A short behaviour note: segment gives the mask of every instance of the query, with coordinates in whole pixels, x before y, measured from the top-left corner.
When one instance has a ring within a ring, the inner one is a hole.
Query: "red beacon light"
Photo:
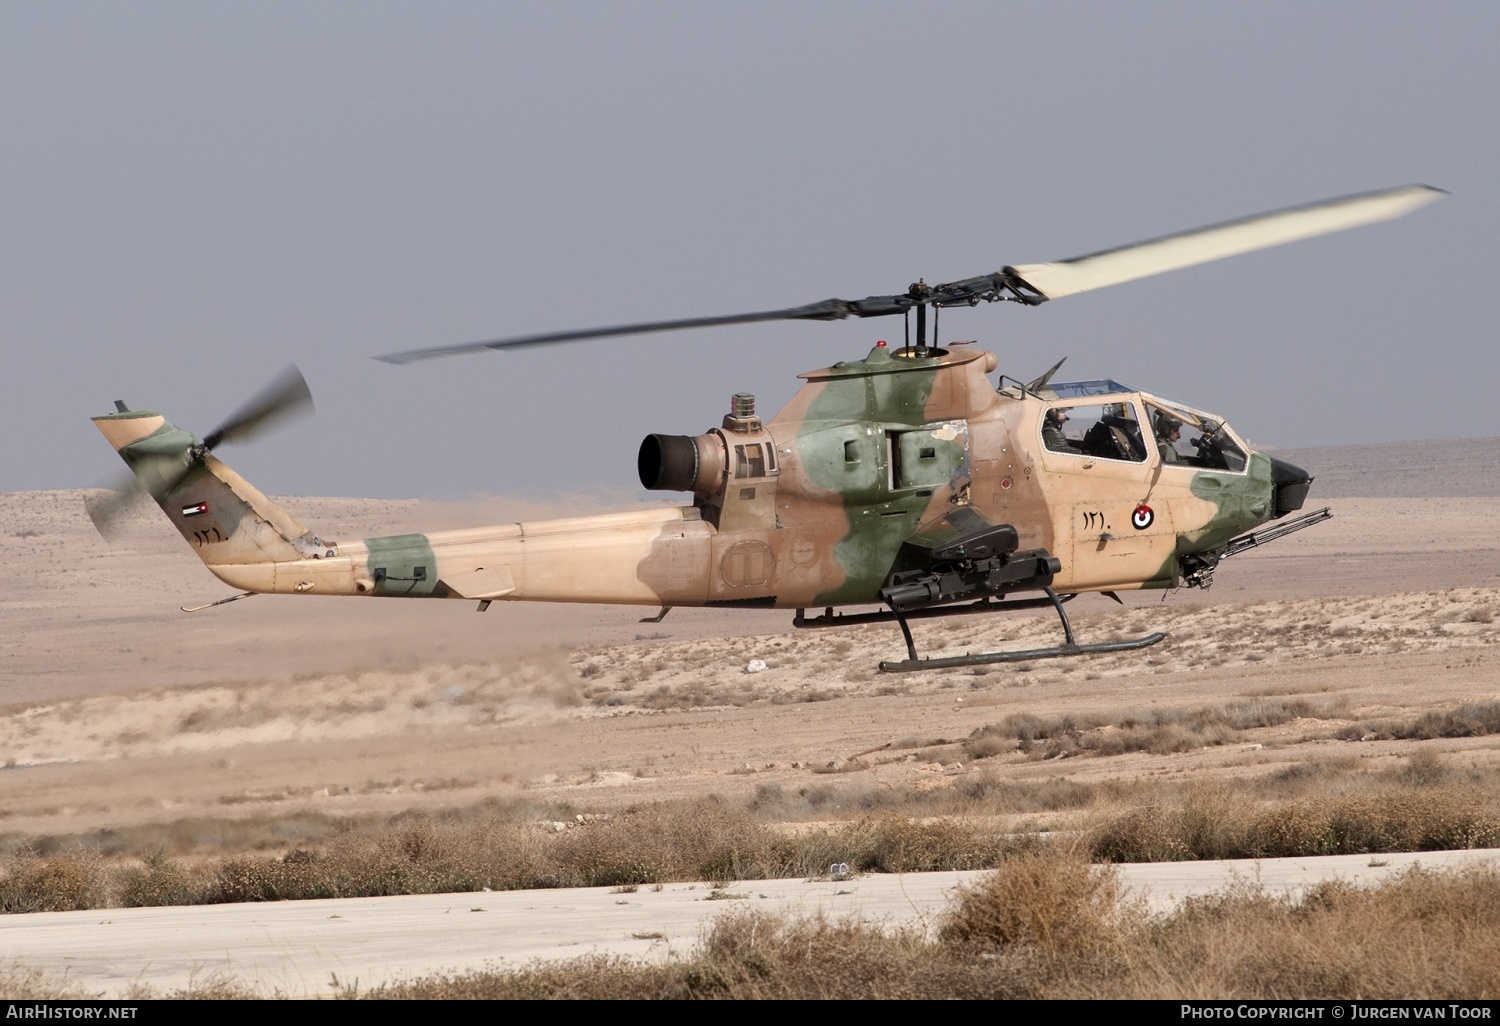
[[[876,348],[886,348],[888,343],[884,340],[878,340],[876,344]]]

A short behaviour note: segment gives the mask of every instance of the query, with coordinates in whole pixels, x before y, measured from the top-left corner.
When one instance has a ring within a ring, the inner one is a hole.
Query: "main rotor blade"
[[[913,304],[909,296],[899,295],[848,301],[835,298],[799,307],[734,315],[684,319],[555,332],[404,351],[375,357],[382,362],[404,364],[427,359],[467,354],[487,350],[515,349],[598,338],[653,333],[684,329],[781,320],[840,320],[850,316],[869,317],[903,313]]]
[[[1008,266],[999,272],[933,286],[918,282],[905,293],[854,300],[830,299],[799,307],[724,316],[694,318],[545,333],[402,351],[375,357],[385,363],[400,364],[490,350],[516,349],[591,339],[780,320],[835,320],[904,314],[914,307],[953,307],[1005,300],[1031,305],[1282,244],[1399,217],[1444,196],[1447,192],[1424,185],[1414,185],[1292,207],[1057,262]],[[210,446],[228,436],[217,433],[205,441]]]
[[[1424,185],[1411,185],[1283,209],[1057,262],[1009,266],[1002,272],[1017,278],[1050,300],[1283,244],[1402,216],[1447,195],[1445,191]]]
[[[203,444],[209,450],[226,441],[243,442],[281,419],[312,411],[312,396],[304,378],[296,365],[291,365],[243,406],[223,424],[204,438]]]

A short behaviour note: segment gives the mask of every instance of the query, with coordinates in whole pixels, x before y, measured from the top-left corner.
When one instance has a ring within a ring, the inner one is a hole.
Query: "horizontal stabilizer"
[[[485,600],[498,599],[510,594],[516,590],[509,568],[503,566],[455,572],[441,576],[441,583],[454,593],[466,599]]]

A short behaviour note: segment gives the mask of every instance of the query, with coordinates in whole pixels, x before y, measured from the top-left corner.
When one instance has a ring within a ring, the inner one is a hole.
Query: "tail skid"
[[[184,606],[179,608],[184,612],[195,612],[236,601],[240,599],[253,596],[257,592],[243,592],[235,595],[208,603],[196,606]]]

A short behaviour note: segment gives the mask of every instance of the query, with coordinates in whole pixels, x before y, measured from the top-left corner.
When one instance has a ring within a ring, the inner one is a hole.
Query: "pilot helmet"
[[[1155,426],[1156,434],[1164,439],[1174,431],[1181,429],[1182,421],[1164,412],[1157,412],[1155,420]]]

